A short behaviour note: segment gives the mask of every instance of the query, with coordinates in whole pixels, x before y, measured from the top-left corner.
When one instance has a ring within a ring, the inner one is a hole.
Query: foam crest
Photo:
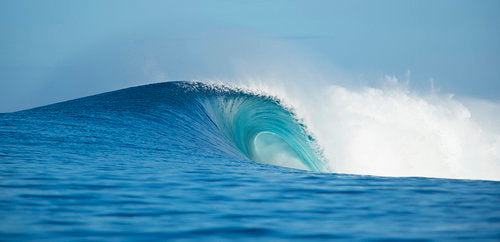
[[[424,94],[410,91],[403,85],[399,84],[397,79],[391,78],[390,85],[380,88],[367,87],[355,90],[336,85],[325,85],[312,89],[298,85],[285,85],[279,82],[249,81],[242,85],[248,89],[276,96],[293,109],[315,137],[329,163],[323,170],[329,172],[390,176],[411,176],[476,179],[500,180],[500,134],[498,125],[500,109],[498,104],[482,100],[457,99],[453,95],[449,95],[432,92]]]

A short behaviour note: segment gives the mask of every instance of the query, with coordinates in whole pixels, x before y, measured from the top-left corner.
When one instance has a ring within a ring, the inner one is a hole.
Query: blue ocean
[[[494,179],[460,179],[436,178],[441,170],[448,177],[446,172],[438,166],[429,176],[417,169],[419,164],[407,164],[425,177],[397,173],[404,168],[386,167],[387,174],[376,170],[354,172],[357,166],[348,167],[349,158],[338,164],[338,171],[328,148],[318,142],[324,136],[297,115],[296,111],[275,97],[232,87],[194,82],[164,82],[119,90],[17,112],[0,114],[0,241],[103,241],[206,240],[224,241],[255,240],[274,241],[285,240],[413,240],[418,241],[447,240],[500,241],[500,183]],[[359,151],[359,156],[369,154],[372,161],[383,159],[385,141],[381,139],[379,147]],[[480,166],[482,156],[468,160],[471,166]],[[431,147],[426,157],[431,160],[437,157]],[[467,174],[468,170],[462,171],[449,168],[457,174]],[[353,162],[359,161],[358,156],[350,155]],[[394,161],[403,163],[410,158]]]

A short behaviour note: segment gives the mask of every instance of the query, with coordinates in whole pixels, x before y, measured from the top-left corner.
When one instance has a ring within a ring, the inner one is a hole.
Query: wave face
[[[314,140],[307,132],[305,126],[298,121],[292,111],[282,106],[277,99],[219,85],[209,85],[191,82],[168,82],[130,88],[79,99],[5,115],[9,116],[26,115],[43,123],[63,122],[65,126],[76,126],[73,136],[87,137],[91,136],[93,140],[86,140],[81,142],[103,143],[107,140],[108,146],[131,147],[140,146],[140,143],[151,144],[161,150],[169,152],[163,156],[169,159],[187,155],[191,158],[223,157],[229,159],[246,159],[262,163],[312,171],[321,171],[323,161]],[[88,127],[98,130],[107,130],[103,133],[89,132]],[[150,149],[145,144],[142,149]]]

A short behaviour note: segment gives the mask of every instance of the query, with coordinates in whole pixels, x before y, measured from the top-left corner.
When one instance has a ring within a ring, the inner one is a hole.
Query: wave
[[[43,118],[51,117],[67,125],[92,125],[105,132],[89,135],[89,128],[82,127],[78,132],[83,136],[92,136],[99,140],[108,140],[109,146],[129,147],[143,145],[143,150],[164,150],[163,157],[171,160],[216,158],[251,161],[311,171],[384,176],[411,176],[500,180],[500,134],[496,114],[500,107],[493,103],[459,101],[451,96],[434,94],[430,95],[417,94],[401,88],[369,88],[353,90],[333,85],[323,86],[313,90],[294,85],[272,86],[270,81],[264,84],[256,82],[235,85],[194,82],[165,82],[120,90],[10,114]],[[80,118],[70,120],[67,115]],[[126,140],[127,145],[117,144]],[[113,136],[104,135],[115,132]]]
[[[23,119],[27,115],[43,121],[46,117],[52,117],[51,122],[61,123],[68,127],[86,125],[109,133],[121,130],[111,138],[100,133],[89,132],[88,126],[85,130],[72,129],[81,136],[91,136],[99,140],[117,140],[115,144],[108,142],[108,147],[124,147],[137,146],[154,136],[162,146],[158,149],[169,151],[162,156],[166,159],[194,159],[219,158],[240,160],[246,159],[261,163],[312,171],[323,171],[324,160],[314,138],[309,134],[306,127],[296,117],[292,110],[284,106],[275,98],[221,85],[209,85],[198,82],[165,82],[124,89],[55,104],[11,114],[11,115],[22,114]],[[125,145],[118,143],[127,138],[125,133],[133,133],[136,139]],[[68,120],[68,116],[79,118]],[[110,125],[110,120],[116,125]],[[72,133],[70,128],[67,132]]]

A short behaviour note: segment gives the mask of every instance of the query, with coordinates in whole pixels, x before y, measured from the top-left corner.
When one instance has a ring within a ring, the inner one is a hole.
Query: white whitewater
[[[397,78],[388,78],[389,85],[377,88],[370,87],[351,89],[336,85],[289,84],[274,80],[253,80],[242,82],[238,85],[254,92],[275,96],[291,107],[318,141],[328,162],[324,172],[404,177],[411,176],[468,179],[500,180],[500,104],[482,100],[458,99],[452,95],[429,92],[424,94],[408,90],[404,84],[399,84]]]

